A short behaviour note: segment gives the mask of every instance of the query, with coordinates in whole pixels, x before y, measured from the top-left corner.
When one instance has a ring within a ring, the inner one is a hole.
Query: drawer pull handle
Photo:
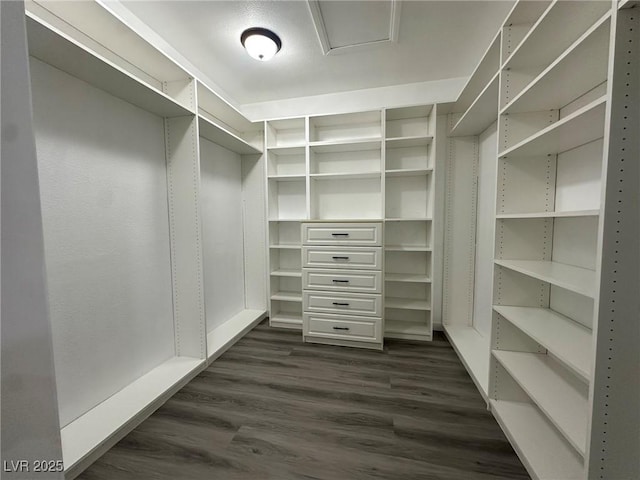
[[[331,235],[335,237],[348,237],[349,235],[349,233],[332,233]]]
[[[332,259],[337,260],[349,260],[349,257],[347,256],[332,256]]]
[[[348,331],[351,329],[348,327],[343,327],[333,326],[334,331],[335,330]]]
[[[349,303],[333,302],[333,305],[340,306],[349,306]]]
[[[335,283],[349,283],[349,280],[344,280],[336,279],[331,280]]]

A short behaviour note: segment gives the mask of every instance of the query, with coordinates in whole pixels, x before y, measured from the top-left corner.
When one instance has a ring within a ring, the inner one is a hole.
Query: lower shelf
[[[302,330],[302,316],[290,314],[278,313],[270,317],[270,326],[273,327],[285,328],[298,329]]]
[[[562,439],[558,431],[549,424],[543,414],[530,404],[522,402],[501,401],[491,400],[490,405],[495,417],[533,479],[546,480],[570,480],[583,478],[584,474],[583,464],[577,453]]]
[[[89,411],[60,430],[66,477],[72,478],[74,473],[82,470],[112,446],[141,421],[149,415],[205,367],[205,360],[189,357],[174,357],[161,364]]]
[[[481,335],[476,329],[470,326],[466,326],[444,325],[445,334],[480,392],[486,401],[488,397],[489,365],[490,357],[490,339]]]
[[[266,311],[262,310],[245,309],[240,312],[207,334],[207,343],[208,361],[210,362],[214,360],[248,331],[266,316]]]
[[[384,336],[387,338],[391,338],[417,340],[432,340],[432,333],[429,325],[414,322],[398,320],[394,320],[385,320]]]

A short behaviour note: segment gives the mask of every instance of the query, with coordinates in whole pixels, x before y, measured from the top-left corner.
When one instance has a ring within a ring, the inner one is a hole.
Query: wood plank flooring
[[[259,480],[266,479],[355,480],[366,479],[485,480],[530,479],[446,339],[439,332],[430,344],[387,340],[384,352],[302,343],[300,332],[275,329],[262,322],[150,417],[77,478],[84,480]]]

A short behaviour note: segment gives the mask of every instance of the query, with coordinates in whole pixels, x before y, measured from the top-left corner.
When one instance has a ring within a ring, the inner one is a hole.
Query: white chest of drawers
[[[383,349],[383,272],[382,223],[302,223],[303,341],[376,349]]]

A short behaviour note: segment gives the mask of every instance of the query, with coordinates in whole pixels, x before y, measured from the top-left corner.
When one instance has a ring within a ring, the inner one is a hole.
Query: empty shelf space
[[[433,168],[426,168],[424,169],[394,169],[385,171],[386,176],[390,177],[397,176],[406,176],[423,175],[427,175],[433,172]]]
[[[277,292],[271,295],[271,300],[277,300],[293,302],[302,302],[302,294],[299,292],[289,292],[284,291],[280,292]]]
[[[598,210],[581,210],[577,211],[544,212],[526,213],[513,213],[497,214],[495,218],[499,219],[539,218],[554,218],[571,217],[594,216],[598,216],[601,212]]]
[[[498,113],[499,79],[499,73],[496,73],[491,80],[482,91],[452,129],[450,135],[453,136],[464,136],[479,135],[497,119]]]
[[[501,153],[499,158],[506,158],[510,156],[521,157],[548,155],[552,155],[567,151],[602,137],[604,133],[604,127],[606,103],[606,97],[603,96],[564,118]]]
[[[271,276],[292,277],[296,277],[301,278],[303,273],[299,270],[289,269],[279,269],[271,272]]]
[[[427,275],[409,274],[387,273],[385,275],[385,281],[392,282],[397,282],[420,283],[430,283],[431,279]]]
[[[504,260],[496,259],[495,263],[501,266],[538,279],[580,294],[589,297],[594,298],[596,284],[595,271],[566,264],[548,261],[524,260]]]
[[[371,172],[335,173],[324,173],[310,174],[310,178],[314,180],[321,180],[344,179],[362,179],[381,178],[381,171],[373,171]]]
[[[250,144],[240,137],[221,126],[217,125],[208,119],[199,115],[198,120],[200,136],[209,140],[227,149],[240,154],[260,154],[262,151]]]
[[[399,244],[401,245],[385,245],[385,251],[395,251],[404,252],[402,251],[411,252],[428,252],[433,251],[431,247],[424,245],[405,245]]]
[[[318,153],[331,153],[357,151],[376,150],[381,150],[381,140],[379,136],[375,138],[372,138],[353,140],[323,141],[319,142],[312,142],[309,144],[311,152]]]
[[[431,339],[432,335],[431,330],[428,324],[423,324],[415,322],[398,320],[386,319],[385,322],[384,332],[385,336],[392,337],[396,335],[398,336],[415,337],[421,337],[425,339]]]
[[[554,479],[571,480],[583,479],[584,471],[582,462],[578,455],[536,407],[528,403],[499,400],[490,400],[491,408],[496,418],[527,469],[533,478],[550,480]]]
[[[427,300],[406,298],[392,297],[385,297],[385,308],[403,309],[410,310],[422,310],[427,311],[432,308]],[[389,280],[389,276],[388,273],[385,277],[385,280]]]
[[[593,354],[592,349],[592,334],[589,329],[565,316],[546,308],[534,307],[499,306],[495,305],[494,310],[532,339],[541,345],[559,361],[585,381],[589,382],[591,375],[591,367]]]
[[[240,338],[256,324],[266,316],[266,311],[262,310],[246,309],[240,312],[207,334],[207,342],[208,360],[211,361],[216,358],[231,345]]]
[[[195,115],[194,112],[181,105],[164,93],[157,89],[140,81],[108,60],[87,50],[74,41],[58,33],[36,20],[27,16],[26,20],[30,55],[131,104],[162,117],[167,117]]]
[[[489,365],[490,355],[490,343],[489,338],[481,335],[476,329],[471,326],[463,325],[448,325],[444,324],[444,330],[446,335],[457,354],[479,390],[486,400],[488,396]]]
[[[65,470],[71,469],[106,441],[126,429],[129,424],[134,425],[139,417],[145,417],[163,403],[204,366],[204,360],[188,357],[174,357],[161,364],[61,429],[62,450]]]
[[[302,248],[300,244],[278,244],[274,245],[270,245],[269,249],[294,249],[301,250],[301,248]]]
[[[430,135],[426,135],[424,136],[412,136],[402,137],[386,138],[386,148],[402,148],[409,147],[426,146],[432,143],[434,137]]]

